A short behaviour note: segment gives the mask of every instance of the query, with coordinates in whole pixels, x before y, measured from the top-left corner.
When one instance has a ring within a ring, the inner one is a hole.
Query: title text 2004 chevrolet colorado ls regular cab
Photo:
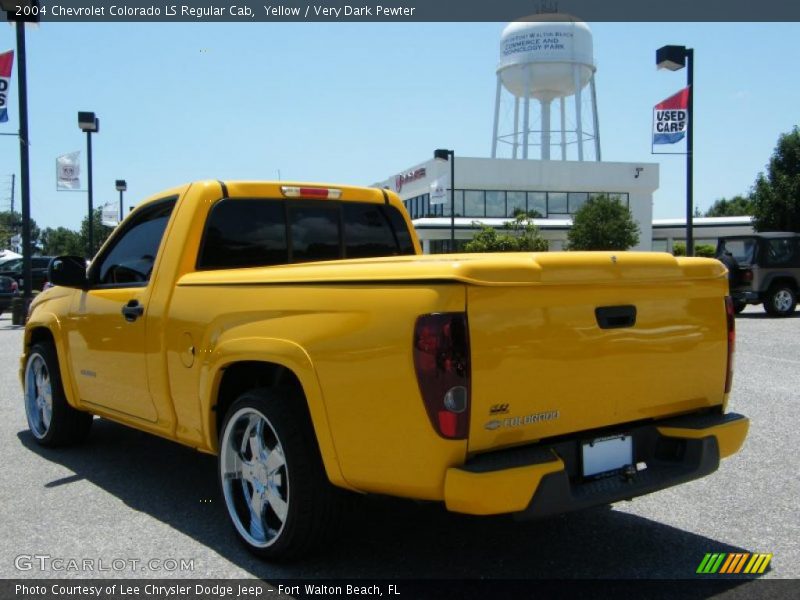
[[[332,516],[337,488],[444,502],[449,510],[478,515],[509,513],[536,517],[630,498],[709,474],[744,442],[748,419],[725,411],[732,375],[734,322],[724,266],[710,259],[678,259],[663,253],[540,253],[423,256],[398,196],[385,190],[337,186],[209,181],[174,188],[139,205],[114,232],[86,271],[83,260],[61,256],[50,266],[54,287],[36,297],[26,328],[21,368],[29,427],[40,444],[57,446],[85,438],[94,414],[219,455],[219,478],[227,510],[239,537],[255,552],[270,557],[298,554],[319,539]]]

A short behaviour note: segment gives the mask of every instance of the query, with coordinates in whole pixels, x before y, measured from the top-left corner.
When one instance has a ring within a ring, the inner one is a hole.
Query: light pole
[[[449,249],[451,253],[455,252],[455,194],[454,163],[455,157],[454,150],[440,149],[436,149],[434,152],[434,159],[442,161],[448,161],[450,164],[450,180],[451,220],[451,232],[450,247]]]
[[[87,159],[88,181],[88,251],[87,258],[92,259],[94,254],[93,225],[93,189],[92,166],[92,155],[91,134],[99,132],[99,120],[93,112],[82,111],[78,113],[78,122],[80,129],[87,134]]]
[[[659,69],[663,68],[674,71],[687,67],[687,79],[688,97],[687,108],[688,114],[687,135],[686,170],[686,256],[694,256],[693,229],[693,125],[694,121],[693,108],[693,74],[694,50],[683,46],[669,45],[659,48],[656,52],[656,64]]]
[[[123,205],[123,192],[125,192],[127,188],[126,181],[124,180],[116,180],[115,183],[116,190],[120,191],[119,192],[119,218],[120,224],[124,218]]]
[[[32,295],[30,208],[29,147],[28,130],[27,79],[26,59],[25,22],[38,22],[38,8],[38,2],[27,0],[0,0],[0,6],[6,13],[7,21],[15,21],[16,36],[19,114],[20,171],[22,227],[23,283],[23,300],[26,314]],[[29,14],[21,17],[16,16],[18,6],[30,8]]]

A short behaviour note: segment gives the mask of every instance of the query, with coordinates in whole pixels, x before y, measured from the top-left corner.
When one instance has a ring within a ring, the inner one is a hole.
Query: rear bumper
[[[748,432],[749,420],[742,415],[729,413],[685,416],[633,427],[573,436],[545,443],[478,455],[461,467],[448,469],[445,481],[445,502],[448,510],[477,515],[515,513],[522,518],[536,518],[632,498],[705,476],[718,469],[720,459],[732,455],[740,449]],[[645,469],[630,468],[625,471],[598,478],[582,478],[581,443],[599,435],[606,436],[614,433],[624,433],[633,437],[634,465],[644,463]]]

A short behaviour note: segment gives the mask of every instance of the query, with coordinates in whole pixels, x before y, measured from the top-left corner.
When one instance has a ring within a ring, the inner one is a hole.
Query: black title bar
[[[193,1],[188,2],[133,0],[18,0],[8,12],[8,19],[37,19],[44,22],[277,22],[504,22],[555,12],[572,15],[586,22],[697,22],[800,21],[800,2],[789,0],[670,0],[662,2],[647,0],[444,0],[367,0],[348,2],[336,0],[299,1],[243,0]]]

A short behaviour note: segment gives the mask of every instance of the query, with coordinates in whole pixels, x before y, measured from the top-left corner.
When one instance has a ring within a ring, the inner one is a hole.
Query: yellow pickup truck
[[[298,555],[322,540],[345,490],[443,502],[448,510],[477,515],[509,513],[532,518],[628,499],[709,474],[741,447],[749,426],[746,417],[725,411],[732,378],[735,320],[724,267],[717,260],[678,258],[662,253],[604,252],[423,255],[400,199],[388,190],[320,184],[202,181],[169,190],[140,204],[113,233],[87,269],[82,257],[58,257],[49,268],[53,287],[35,298],[28,318],[20,367],[29,429],[40,444],[56,447],[86,439],[94,414],[217,455],[222,496],[235,531],[248,548],[265,558]]]

